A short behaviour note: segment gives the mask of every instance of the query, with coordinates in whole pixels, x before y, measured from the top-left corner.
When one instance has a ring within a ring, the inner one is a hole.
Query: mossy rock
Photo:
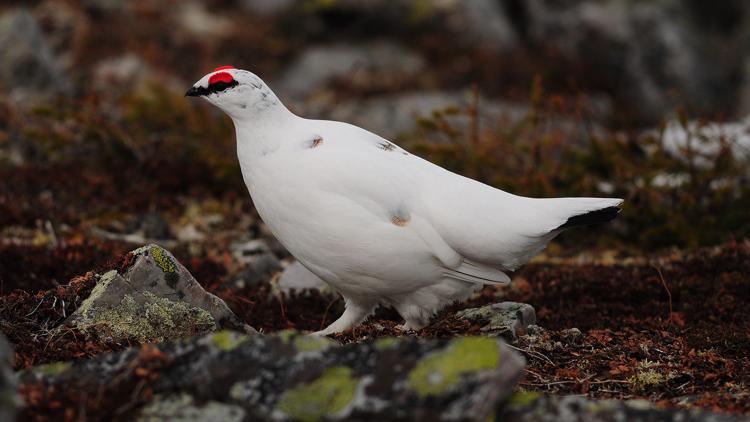
[[[148,395],[137,398],[144,404],[121,416],[126,419],[155,420],[220,420],[325,420],[442,420],[451,419],[484,420],[513,393],[516,382],[522,373],[523,359],[500,340],[486,337],[473,337],[453,339],[422,339],[412,337],[338,345],[330,340],[289,331],[274,335],[248,335],[231,331],[221,331],[196,338],[160,343],[145,355],[142,348],[134,348],[77,363],[69,370],[43,375],[30,373],[21,375],[23,382],[33,386],[44,380],[53,401],[67,389],[74,388],[89,399],[75,403],[76,409],[103,405],[96,397],[110,397],[110,390],[119,386],[141,384]],[[147,367],[151,372],[148,378],[139,378],[132,367]]]
[[[212,331],[218,328],[217,321],[205,310],[185,303],[156,296],[148,292],[142,292],[146,300],[139,303],[130,295],[126,295],[116,307],[99,308],[91,312],[91,328],[95,329],[101,336],[111,341],[116,341],[120,339],[134,339],[140,342],[157,341],[176,338],[187,337]]]
[[[747,419],[733,415],[704,412],[692,409],[660,409],[647,400],[630,400],[626,401],[610,400],[593,400],[580,396],[547,396],[536,393],[516,393],[504,406],[500,407],[496,413],[491,416],[492,420],[500,421],[517,422],[532,420],[541,421],[573,420],[580,421],[667,421],[700,422],[708,421],[717,422],[733,422]]]
[[[185,268],[167,250],[155,245],[148,245],[130,252],[129,265],[122,269],[123,273],[113,270],[101,275],[90,296],[84,300],[74,314],[69,318],[68,323],[85,330],[92,330],[109,341],[130,341],[147,342],[195,336],[224,327],[249,332],[254,332],[238,319],[221,299],[205,291]]]
[[[327,368],[320,377],[309,383],[297,386],[285,392],[277,405],[278,409],[296,420],[310,422],[333,417],[342,412],[354,399],[358,380],[352,377],[352,369],[342,366]]]
[[[423,358],[409,374],[409,384],[420,396],[435,396],[445,393],[458,384],[462,376],[470,373],[497,368],[500,358],[497,342],[493,340],[475,337],[454,339],[447,348]]]
[[[139,415],[136,420],[140,422],[172,421],[174,422],[179,421],[190,422],[194,421],[221,422],[239,422],[244,420],[247,412],[241,407],[216,401],[210,401],[199,404],[196,403],[191,395],[185,393],[166,396],[157,396],[147,405],[141,410]]]

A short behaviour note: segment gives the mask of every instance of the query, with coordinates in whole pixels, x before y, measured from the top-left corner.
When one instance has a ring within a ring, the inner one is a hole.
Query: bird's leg
[[[412,299],[408,298],[394,304],[397,311],[404,320],[404,324],[399,325],[396,328],[403,331],[419,330],[428,325],[431,318],[432,314],[419,306],[414,304]]]
[[[371,314],[374,309],[375,305],[365,305],[353,302],[350,300],[345,298],[346,305],[344,313],[335,321],[323,330],[312,333],[312,335],[324,336],[345,331],[350,328],[357,325],[362,322],[365,318]]]
[[[425,327],[429,323],[422,318],[406,318],[405,323],[397,326],[396,329],[403,331],[417,331]]]

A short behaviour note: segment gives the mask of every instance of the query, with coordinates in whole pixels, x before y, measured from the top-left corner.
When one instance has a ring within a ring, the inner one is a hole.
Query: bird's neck
[[[294,114],[285,107],[279,103],[279,108],[269,109],[255,115],[251,118],[237,119],[233,118],[237,139],[237,155],[239,159],[243,175],[246,179],[252,176],[259,167],[259,161],[278,151],[294,130],[304,120]]]
[[[264,153],[278,141],[273,135],[288,128],[290,123],[299,118],[280,103],[275,106],[258,112],[251,116],[240,118],[231,117],[237,134],[237,147],[249,152],[253,152]]]

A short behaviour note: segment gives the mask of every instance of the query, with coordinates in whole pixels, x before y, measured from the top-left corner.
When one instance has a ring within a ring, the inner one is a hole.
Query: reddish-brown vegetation
[[[523,269],[509,287],[496,288],[486,287],[481,294],[463,304],[457,304],[436,316],[432,325],[412,335],[432,337],[478,334],[481,328],[455,316],[455,310],[505,300],[528,302],[537,308],[538,324],[545,329],[522,338],[518,347],[528,358],[527,374],[521,386],[527,390],[617,398],[644,397],[667,406],[694,406],[741,413],[750,412],[750,398],[745,391],[750,379],[750,311],[745,305],[750,299],[747,277],[750,272],[750,245],[730,244],[690,255],[635,265],[532,264]],[[108,344],[90,335],[63,328],[62,322],[90,292],[93,285],[92,273],[71,280],[68,284],[39,292],[16,290],[4,294],[0,299],[0,317],[3,331],[16,346],[16,367],[20,369],[43,363],[84,358],[126,347],[131,344]],[[266,333],[284,329],[317,330],[331,322],[342,310],[344,304],[334,296],[308,290],[281,296],[267,281],[240,290],[232,289],[218,281],[205,285],[224,299],[247,323]],[[395,328],[400,322],[396,313],[389,310],[380,310],[363,325],[337,338],[348,342],[383,336],[404,335]],[[215,261],[193,258],[186,263],[200,274],[207,268],[213,273],[221,265]],[[102,259],[112,268],[121,267],[130,255]],[[62,260],[74,266],[83,264],[75,254],[62,254]]]

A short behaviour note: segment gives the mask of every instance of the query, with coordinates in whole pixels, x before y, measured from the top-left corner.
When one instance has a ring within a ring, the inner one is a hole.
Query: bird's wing
[[[622,200],[614,198],[562,198],[540,199],[518,196],[453,173],[405,151],[389,141],[358,127],[338,122],[327,122],[326,134],[332,138],[331,152],[334,159],[329,163],[335,178],[328,184],[337,187],[342,195],[352,198],[372,210],[378,210],[384,218],[390,219],[417,216],[406,228],[416,232],[445,267],[446,276],[472,282],[508,282],[508,277],[503,271],[514,270],[527,262],[542,250],[563,229],[573,225],[606,220],[616,215]]]
[[[443,275],[448,278],[468,282],[482,284],[505,284],[511,281],[509,276],[501,270],[475,262],[463,256],[447,243],[430,222],[418,215],[413,214],[408,229],[415,231],[440,262],[443,269]]]
[[[429,208],[436,207],[455,211],[456,202],[467,200],[454,179],[470,180],[454,174],[411,154],[392,143],[361,128],[337,122],[319,122],[316,126],[324,141],[319,152],[327,155],[327,160],[320,164],[321,171],[317,175],[321,187],[354,201],[369,210],[373,217],[399,225],[400,229],[412,232],[421,239],[432,254],[441,263],[445,277],[473,283],[506,283],[511,280],[502,270],[505,266],[496,260],[482,261],[462,251],[458,244],[445,237],[445,226],[456,225],[452,230],[473,230],[476,223],[473,214],[482,213],[482,209],[473,208],[471,213],[450,217],[450,221],[441,221],[442,225],[435,225],[435,218],[441,214]],[[436,199],[441,203],[431,204]]]
[[[444,273],[445,276],[453,279],[475,283],[484,284],[506,284],[511,281],[510,277],[504,272],[498,269],[477,263],[467,259],[463,259],[461,265],[454,269],[445,268]]]

